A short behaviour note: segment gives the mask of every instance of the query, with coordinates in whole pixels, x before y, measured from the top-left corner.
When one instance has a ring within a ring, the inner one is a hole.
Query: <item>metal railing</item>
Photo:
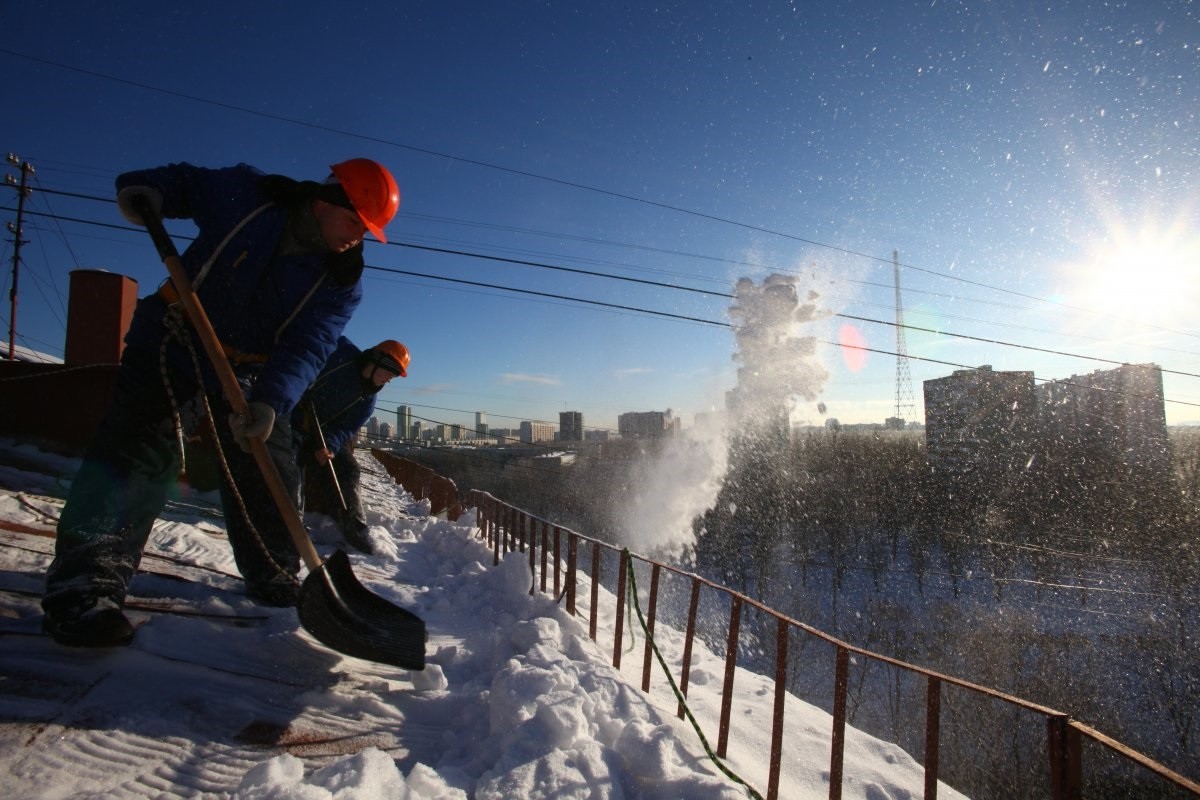
[[[385,450],[373,448],[371,453],[387,471],[396,483],[403,485],[407,491],[419,500],[429,499],[431,505],[430,516],[443,516],[454,521],[462,511],[458,501],[458,491],[454,482],[429,468]]]
[[[1091,740],[1187,794],[1200,798],[1200,785],[1154,760],[1053,708],[860,648],[786,616],[745,595],[683,570],[637,555],[534,516],[481,491],[471,490],[464,495],[464,506],[476,509],[480,534],[491,546],[495,564],[510,552],[526,552],[533,577],[530,592],[553,592],[572,616],[577,616],[580,558],[589,562],[590,596],[587,613],[589,637],[597,642],[600,576],[605,558],[617,560],[612,661],[615,668],[621,667],[628,586],[627,575],[634,564],[646,565],[650,574],[646,623],[649,635],[653,635],[663,574],[690,582],[689,604],[678,686],[683,696],[687,695],[698,611],[702,590],[728,597],[729,612],[716,753],[724,759],[728,750],[741,622],[744,610],[753,609],[775,621],[774,689],[770,760],[766,798],[777,799],[785,747],[783,722],[787,685],[789,643],[794,632],[818,639],[834,647],[833,717],[829,798],[836,800],[842,795],[851,657],[859,657],[912,674],[925,682],[924,796],[932,800],[938,793],[940,748],[942,740],[942,698],[947,686],[1003,703],[1044,719],[1050,796],[1056,800],[1082,798],[1083,776],[1082,740]],[[652,645],[648,638],[643,652],[642,691],[649,691],[652,669]],[[678,716],[685,716],[681,703]]]

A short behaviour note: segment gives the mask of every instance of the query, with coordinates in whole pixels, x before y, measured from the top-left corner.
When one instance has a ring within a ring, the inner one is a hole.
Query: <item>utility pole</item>
[[[895,300],[896,342],[896,394],[895,417],[898,425],[903,425],[905,411],[910,419],[916,415],[905,335],[903,309],[901,296],[898,251],[894,250],[893,256]]]
[[[22,240],[23,207],[25,199],[31,191],[28,186],[28,177],[36,172],[29,162],[21,162],[16,155],[9,153],[6,160],[8,164],[20,167],[21,175],[19,183],[10,175],[5,176],[5,184],[18,187],[17,224],[9,222],[7,226],[8,231],[13,234],[12,281],[10,292],[10,301],[11,305],[8,356],[9,360],[15,360],[15,347],[20,247],[28,241]]]

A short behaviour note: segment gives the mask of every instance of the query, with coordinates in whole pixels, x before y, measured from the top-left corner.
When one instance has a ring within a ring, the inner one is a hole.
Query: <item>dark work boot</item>
[[[59,645],[92,648],[126,646],[132,641],[134,629],[116,602],[108,598],[99,598],[93,606],[78,606],[47,612],[43,618],[42,627]]]
[[[346,542],[360,552],[371,555],[373,551],[367,532],[369,527],[363,520],[356,518],[348,518],[343,523],[343,536]]]

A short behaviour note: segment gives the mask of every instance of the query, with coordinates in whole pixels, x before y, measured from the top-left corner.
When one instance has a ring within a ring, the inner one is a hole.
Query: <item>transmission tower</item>
[[[912,421],[915,417],[915,405],[906,343],[900,283],[900,275],[898,251],[893,250],[895,300],[896,342],[896,375],[895,426],[902,427],[905,421]]]

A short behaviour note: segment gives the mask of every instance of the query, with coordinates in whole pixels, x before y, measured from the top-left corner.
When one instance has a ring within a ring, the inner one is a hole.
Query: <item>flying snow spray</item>
[[[680,556],[694,545],[692,521],[716,503],[734,447],[785,441],[790,437],[790,417],[795,397],[814,400],[829,373],[815,360],[815,338],[801,335],[802,326],[825,315],[815,306],[816,294],[810,292],[802,303],[798,296],[795,277],[774,274],[759,284],[747,277],[737,281],[734,302],[729,312],[734,324],[736,350],[732,358],[739,364],[736,387],[727,395],[725,412],[718,423],[690,429],[685,435],[669,438],[655,455],[641,461],[629,477],[630,492],[620,522],[624,542],[637,551],[650,555]]]

